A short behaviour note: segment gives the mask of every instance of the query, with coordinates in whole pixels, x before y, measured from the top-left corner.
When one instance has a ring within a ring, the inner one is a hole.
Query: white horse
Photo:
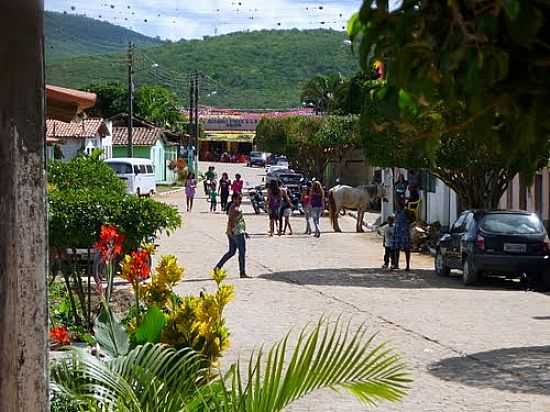
[[[343,209],[357,210],[357,224],[356,228],[357,232],[363,232],[363,219],[365,211],[369,210],[370,205],[372,201],[380,199],[386,202],[386,188],[382,185],[375,184],[371,185],[366,185],[355,188],[349,186],[341,185],[336,186],[329,190],[329,195],[328,193],[330,216],[333,229],[337,232],[342,232],[338,222],[339,213]]]

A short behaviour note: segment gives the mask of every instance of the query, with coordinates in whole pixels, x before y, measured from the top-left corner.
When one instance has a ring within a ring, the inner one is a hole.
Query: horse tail
[[[337,216],[336,204],[333,191],[331,190],[330,189],[328,198],[329,200],[329,206],[330,220],[333,228],[335,228],[335,227]]]

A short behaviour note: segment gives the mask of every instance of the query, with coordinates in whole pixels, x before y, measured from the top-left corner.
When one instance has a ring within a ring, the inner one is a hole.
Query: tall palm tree
[[[343,76],[339,73],[326,76],[322,75],[318,75],[312,78],[304,84],[301,95],[301,99],[305,104],[312,105],[315,109],[317,113],[325,113],[330,112],[331,106],[338,89],[344,81]]]
[[[366,338],[366,328],[362,325],[354,332],[340,321],[331,324],[322,319],[315,327],[302,329],[289,361],[289,335],[266,352],[260,351],[250,357],[244,376],[239,363],[232,365],[226,375],[209,380],[203,357],[188,349],[178,351],[160,344],[139,346],[124,356],[105,362],[75,349],[70,357],[54,362],[51,368],[51,388],[55,396],[65,399],[81,410],[94,411],[147,412],[151,411],[180,412],[216,411],[225,412],[270,412],[281,411],[296,400],[322,388],[343,389],[365,404],[372,406],[383,400],[398,401],[406,394],[410,380],[403,363],[397,355],[384,344],[371,348],[374,337]]]

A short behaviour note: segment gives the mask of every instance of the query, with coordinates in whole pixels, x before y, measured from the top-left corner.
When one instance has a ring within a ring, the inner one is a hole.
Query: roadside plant
[[[291,338],[290,334],[266,352],[258,350],[244,367],[238,362],[230,366],[226,374],[219,373],[214,379],[203,367],[204,356],[186,347],[179,350],[160,344],[147,344],[137,347],[125,355],[104,361],[77,349],[73,350],[70,356],[51,363],[50,372],[51,381],[50,388],[54,395],[84,410],[101,411],[139,412],[144,411],[183,412],[213,411],[226,412],[268,412],[283,411],[297,400],[322,389],[342,390],[353,396],[366,406],[374,406],[383,401],[398,402],[408,392],[411,379],[400,356],[384,343],[374,346],[374,336],[368,337],[366,327],[362,325],[353,330],[350,324],[340,321],[330,322],[322,318],[315,326],[306,327],[299,333],[293,350],[290,349]]]
[[[105,298],[108,303],[111,299],[111,297],[114,280],[114,272],[113,268],[115,259],[120,256],[123,250],[124,236],[121,235],[116,227],[112,225],[102,225],[100,232],[99,238],[94,247],[99,254],[102,262],[106,266],[107,272],[107,289],[105,294]],[[101,295],[101,280],[96,272],[96,284],[97,292]]]
[[[150,276],[151,268],[151,256],[147,250],[138,250],[124,257],[121,266],[120,276],[129,282],[132,286],[134,292],[135,304],[136,327],[139,327],[141,320],[141,304],[140,300],[142,295],[142,282],[146,281]]]
[[[57,345],[66,346],[70,345],[71,340],[68,328],[65,326],[56,326],[49,329],[49,338],[51,342]]]

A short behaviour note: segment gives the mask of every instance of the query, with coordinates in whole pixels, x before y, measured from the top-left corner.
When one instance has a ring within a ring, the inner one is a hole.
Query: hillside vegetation
[[[343,42],[346,38],[346,33],[327,30],[313,30],[307,31],[291,30],[287,31],[269,31],[243,32],[198,40],[182,41],[155,47],[137,49],[136,83],[160,83],[170,87],[183,102],[187,99],[188,85],[185,78],[196,69],[210,78],[205,81],[201,101],[207,104],[239,108],[280,108],[300,106],[300,87],[305,81],[318,74],[341,73],[349,77],[358,70],[357,58]],[[116,53],[106,55],[70,58],[48,64],[47,69],[48,82],[69,87],[82,87],[88,84],[116,80],[126,81],[127,68],[123,63],[125,55]]]
[[[145,47],[162,44],[160,40],[154,39],[128,29],[102,21],[79,15],[68,14],[46,11],[44,17],[46,44],[46,57],[49,62],[71,57],[101,54],[123,51],[127,49],[128,42],[132,41],[139,47]]]

